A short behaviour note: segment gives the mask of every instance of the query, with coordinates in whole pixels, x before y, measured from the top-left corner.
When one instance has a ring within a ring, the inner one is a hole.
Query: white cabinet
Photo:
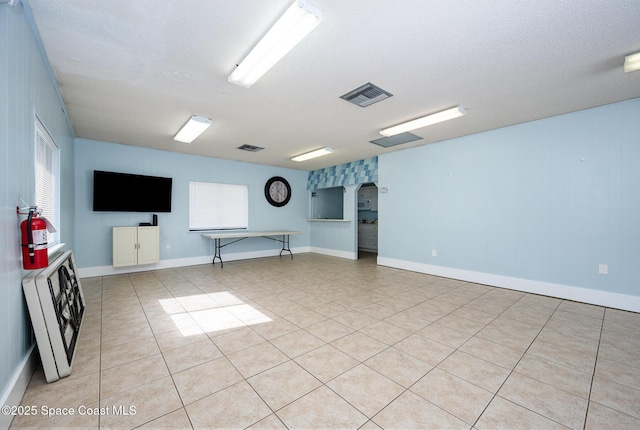
[[[371,251],[378,251],[378,224],[370,224],[358,223],[358,245],[359,249]]]
[[[366,187],[361,187],[358,191],[358,201],[369,201],[369,210],[374,211],[378,211],[378,188],[373,186]]]
[[[141,227],[113,227],[113,267],[119,267],[136,265],[151,264],[159,261],[159,227],[155,226],[145,226]]]

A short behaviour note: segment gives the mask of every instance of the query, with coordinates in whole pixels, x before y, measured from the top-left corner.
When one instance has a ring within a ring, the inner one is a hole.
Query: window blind
[[[59,201],[58,170],[59,149],[41,122],[36,117],[35,124],[35,204],[42,211],[41,213],[58,231],[58,213]],[[48,238],[49,244],[57,242],[57,235],[49,231]]]
[[[244,185],[238,185],[198,182],[189,182],[189,231],[230,229],[248,229],[248,187]]]

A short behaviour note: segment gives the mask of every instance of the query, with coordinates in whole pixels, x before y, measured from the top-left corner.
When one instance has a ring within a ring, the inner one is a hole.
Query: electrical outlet
[[[437,256],[437,252],[434,248],[431,253],[431,254],[433,257]]]
[[[166,243],[165,248],[166,250],[170,250],[171,249],[171,245],[167,244]]]
[[[608,265],[606,264],[599,264],[598,269],[598,273],[604,275],[608,274]]]

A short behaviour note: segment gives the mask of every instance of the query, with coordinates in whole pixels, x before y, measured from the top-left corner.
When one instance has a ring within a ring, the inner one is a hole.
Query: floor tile
[[[558,364],[552,361],[540,358],[530,354],[525,354],[516,367],[515,371],[529,377],[585,398],[589,398],[589,392],[591,388],[592,374]]]
[[[113,346],[102,348],[101,355],[101,366],[102,370],[118,366],[123,364],[161,353],[154,337],[147,337],[147,338]]]
[[[453,415],[436,406],[418,395],[410,391],[406,391],[372,419],[372,421],[382,428],[415,429],[415,430],[434,429],[470,429],[469,424],[457,418]]]
[[[287,428],[281,420],[274,414],[272,414],[252,425],[246,428],[249,430],[287,430]]]
[[[361,364],[346,372],[329,382],[327,386],[338,394],[365,415],[370,418],[378,412],[404,391],[404,388],[390,379],[366,366]]]
[[[220,357],[223,355],[210,339],[199,341],[180,347],[165,351],[163,355],[171,373],[175,373]]]
[[[498,393],[499,396],[518,404],[573,429],[582,429],[587,409],[587,400],[583,398],[528,377],[517,373],[512,373]]]
[[[306,308],[292,314],[286,315],[285,318],[294,324],[303,328],[315,324],[328,318],[322,314]]]
[[[603,359],[625,364],[636,368],[640,368],[640,352],[623,348],[605,342],[601,342],[598,351],[598,360]]]
[[[503,398],[496,396],[491,402],[473,428],[480,430],[506,429],[521,430],[538,429],[561,430],[566,430],[570,428],[517,404]]]
[[[406,353],[392,347],[381,352],[366,361],[365,364],[370,367],[406,388],[411,386],[434,367]]]
[[[352,311],[342,314],[333,318],[334,320],[343,324],[355,330],[358,330],[368,326],[378,321],[378,319],[374,317],[364,313],[352,310]]]
[[[634,417],[640,419],[640,390],[639,390],[614,382],[602,377],[595,376],[593,382],[590,400],[615,410]]]
[[[388,345],[392,345],[404,339],[412,334],[412,332],[401,328],[383,321],[379,321],[359,330],[360,332],[380,341]]]
[[[526,353],[584,372],[592,373],[594,369],[596,360],[596,353],[586,354],[561,345],[557,345],[544,340],[536,340],[527,351]]]
[[[331,345],[339,349],[357,360],[361,362],[366,360],[376,354],[387,348],[387,345],[368,336],[359,332],[355,332],[332,342]]]
[[[248,378],[256,374],[289,360],[287,356],[269,342],[265,342],[255,346],[227,355],[227,357],[231,362],[244,377]]]
[[[325,383],[354,367],[360,362],[336,348],[330,345],[324,345],[324,346],[297,357],[295,361],[321,381]]]
[[[169,376],[169,372],[162,355],[158,354],[153,356],[118,366],[109,368],[102,371],[100,377],[100,398],[109,397],[147,383]]]
[[[276,318],[269,322],[264,324],[260,324],[250,327],[255,331],[261,335],[264,339],[269,340],[276,338],[300,329],[300,328],[291,322],[284,318]]]
[[[443,370],[451,374],[455,375],[492,393],[496,393],[510,374],[510,370],[504,368],[492,363],[465,353],[460,351],[455,351],[438,365],[438,369]]]
[[[470,335],[455,329],[441,325],[432,324],[417,332],[422,336],[443,344],[452,348],[458,348],[472,336]]]
[[[223,268],[209,264],[82,279],[88,307],[71,375],[48,385],[41,367],[34,373],[21,403],[25,405],[110,407],[111,416],[46,417],[41,415],[16,417],[11,428],[175,428],[210,427],[272,429],[299,428],[359,428],[367,430],[386,428],[583,428],[639,428],[640,417],[640,314],[375,265],[377,255],[365,253],[355,261],[304,252],[294,259],[268,258],[231,261]],[[124,415],[130,406],[136,407],[136,414]]]
[[[118,428],[125,427],[134,427],[148,422],[182,407],[182,403],[170,376],[162,379],[140,386],[126,392],[110,397],[100,399],[100,407],[114,412],[114,408],[125,413],[118,414],[114,413],[100,416],[100,427],[114,427]]]
[[[317,388],[321,385],[321,382],[293,361],[288,361],[284,363],[256,375],[248,379],[249,383],[265,402],[275,411],[294,401]]]
[[[604,359],[598,359],[595,371],[595,375],[609,380],[635,389],[640,390],[640,373],[637,368],[626,364],[615,361]]]
[[[141,429],[171,429],[178,430],[185,429],[183,430],[192,429],[191,423],[187,414],[184,408],[181,408],[153,420],[139,427]]]
[[[497,343],[482,339],[478,337],[473,337],[458,349],[461,351],[511,370],[516,365],[523,355],[523,352],[501,345]]]
[[[437,368],[431,371],[414,385],[410,390],[472,426],[485,408],[489,403],[493,397],[493,393],[485,390],[471,383]]]
[[[470,336],[474,335],[483,328],[484,328],[486,324],[468,319],[461,316],[457,316],[450,314],[438,320],[431,325],[438,326],[443,326],[451,328],[464,333]]]
[[[318,338],[326,342],[330,342],[353,332],[355,330],[350,327],[332,319],[329,319],[307,327],[306,330]]]
[[[397,343],[394,347],[427,363],[433,366],[437,365],[454,351],[455,349],[423,337],[417,334],[415,334]]]
[[[219,335],[212,338],[214,343],[224,354],[228,354],[239,351],[266,341],[264,338],[250,327],[243,327],[236,330]]]
[[[625,414],[594,402],[590,402],[585,425],[585,430],[598,430],[608,428],[619,430],[637,430],[640,426],[640,419]]]
[[[271,344],[286,354],[289,358],[294,358],[319,347],[324,345],[325,342],[305,330],[300,329],[298,330],[284,335],[271,340]]]
[[[357,429],[369,419],[334,392],[325,386],[322,386],[315,390],[311,393],[299,399],[276,412],[277,415],[286,426],[291,429],[329,428],[350,429]]]
[[[229,361],[226,357],[221,357],[173,374],[173,379],[184,405],[188,404],[235,384],[243,380],[242,376]]]
[[[247,382],[242,381],[234,385],[186,406],[186,410],[194,428],[245,428],[258,422],[272,413],[270,409],[251,387]]]

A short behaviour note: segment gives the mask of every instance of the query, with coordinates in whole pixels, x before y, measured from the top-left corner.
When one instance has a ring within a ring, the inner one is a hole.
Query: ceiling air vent
[[[256,146],[245,144],[237,148],[238,149],[250,152],[257,152],[265,148]]]
[[[413,134],[409,132],[405,132],[393,136],[387,137],[382,138],[370,141],[370,142],[386,148],[410,142],[418,140],[423,139],[423,138]]]
[[[366,107],[379,101],[383,100],[392,96],[393,95],[370,83],[367,83],[356,89],[351,91],[339,98],[341,98],[358,106],[362,107]]]

